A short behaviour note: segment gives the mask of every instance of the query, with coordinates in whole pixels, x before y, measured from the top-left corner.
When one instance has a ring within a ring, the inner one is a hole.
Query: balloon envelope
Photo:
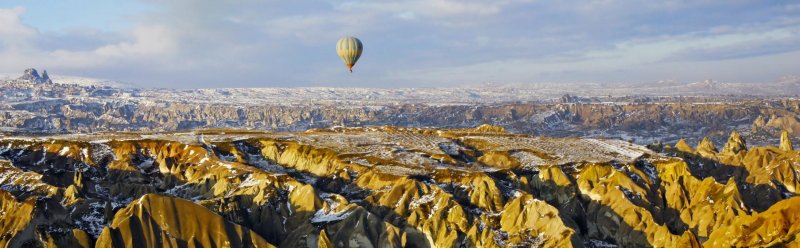
[[[347,36],[340,39],[337,43],[336,50],[338,55],[344,62],[350,71],[352,73],[352,68],[355,64],[361,55],[363,50],[363,46],[361,41],[355,37]]]

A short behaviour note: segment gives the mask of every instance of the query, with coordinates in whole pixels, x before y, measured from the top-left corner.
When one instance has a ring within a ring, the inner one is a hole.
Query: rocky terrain
[[[499,126],[484,125],[474,128],[452,129],[410,128],[388,126],[314,129],[301,132],[274,132],[222,129],[187,132],[125,132],[36,136],[11,136],[0,138],[0,247],[141,247],[145,246],[262,247],[704,247],[796,246],[800,220],[798,199],[800,152],[795,151],[787,131],[770,146],[752,146],[736,131],[720,147],[708,138],[692,146],[685,140],[646,147],[615,139],[585,138],[560,138],[511,133]]]
[[[0,135],[71,133],[88,133],[100,131],[176,131],[200,128],[229,128],[278,131],[300,131],[312,128],[382,125],[414,127],[465,128],[487,123],[503,127],[516,133],[562,137],[619,138],[639,144],[672,143],[683,137],[690,142],[699,142],[699,137],[708,137],[716,143],[724,142],[730,130],[738,130],[751,144],[766,145],[777,139],[782,130],[788,130],[795,143],[800,135],[800,78],[786,78],[776,83],[754,84],[721,83],[712,81],[696,83],[659,82],[651,85],[606,85],[590,84],[558,85],[550,84],[497,87],[394,89],[346,88],[173,89],[145,89],[110,87],[114,83],[100,82],[96,85],[89,85],[84,81],[53,81],[30,68],[21,77],[0,82]]]

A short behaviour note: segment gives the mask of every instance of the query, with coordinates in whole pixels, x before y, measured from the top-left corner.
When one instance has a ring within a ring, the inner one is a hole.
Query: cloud
[[[36,60],[41,59],[45,61],[41,66],[52,68],[81,70],[79,69],[105,67],[116,65],[131,65],[137,63],[148,63],[152,66],[169,67],[173,53],[178,45],[168,29],[160,26],[141,26],[133,29],[127,34],[128,38],[120,42],[103,45],[88,51],[77,51],[61,49],[35,54],[30,59]],[[154,58],[160,58],[155,61]]]
[[[115,31],[85,26],[56,32],[49,28],[33,27],[24,22],[25,6],[0,10],[0,71],[15,72],[30,66],[47,68],[51,73],[102,77],[137,83],[142,86],[201,87],[255,86],[359,86],[382,87],[407,86],[448,86],[488,81],[503,82],[657,80],[673,75],[690,80],[699,75],[690,65],[708,68],[715,63],[737,66],[758,66],[750,62],[769,57],[784,60],[796,55],[800,23],[791,4],[744,0],[727,1],[701,0],[640,1],[634,0],[558,1],[505,0],[493,1],[417,0],[383,1],[344,0],[276,1],[242,0],[233,1],[139,0],[153,6],[129,17],[130,23]],[[345,35],[354,35],[365,41],[365,52],[352,75],[348,74],[333,50],[334,41]],[[797,73],[786,66],[774,66],[768,70],[706,70],[733,77],[769,79],[780,73]],[[667,68],[670,74],[658,72],[655,68]]]
[[[280,17],[266,21],[261,28],[263,32],[272,37],[282,37],[296,39],[299,41],[307,43],[316,43],[337,38],[343,34],[351,34],[365,32],[375,27],[369,24],[373,19],[371,15],[352,16],[347,18],[337,15],[325,14],[316,16],[302,15],[297,15]],[[366,23],[360,26],[359,23]]]
[[[112,57],[142,56],[167,55],[176,49],[177,45],[173,37],[171,37],[171,31],[165,27],[161,26],[143,26],[133,29],[131,33],[132,41],[128,42],[123,42],[109,45],[98,48],[93,52],[101,56]]]
[[[674,52],[663,60],[667,61],[709,61],[733,59],[756,57],[770,54],[790,52],[800,50],[800,34],[795,30],[780,29],[764,32],[757,32],[745,34],[731,34],[712,37],[708,37],[703,40],[690,43],[683,49]]]
[[[3,37],[0,42],[6,49],[4,50],[19,49],[28,47],[28,43],[37,35],[37,31],[31,27],[27,26],[22,22],[20,17],[25,13],[26,9],[23,7],[16,7],[11,9],[0,9],[0,37]]]
[[[346,1],[336,6],[338,10],[350,12],[379,12],[392,14],[407,19],[414,19],[418,16],[432,18],[442,18],[463,15],[483,16],[496,14],[500,12],[501,8],[500,4],[480,1],[464,1],[442,0],[430,0],[426,1],[422,0],[409,0],[405,1]]]
[[[123,36],[128,36],[124,40],[111,43],[102,43],[92,49],[69,49],[38,47],[39,44],[47,44],[60,35],[50,35],[40,33],[35,29],[24,24],[21,17],[25,12],[25,8],[18,7],[11,9],[0,10],[0,36],[4,37],[2,41],[4,48],[0,53],[5,61],[0,64],[3,68],[13,68],[18,71],[31,66],[64,69],[74,69],[78,70],[108,66],[119,62],[142,61],[158,64],[165,62],[161,60],[151,60],[155,57],[166,58],[177,46],[169,29],[159,26],[139,26],[131,30],[124,32]],[[88,39],[98,39],[94,35],[89,35]],[[76,38],[81,41],[86,39]]]
[[[633,39],[617,43],[611,49],[607,48],[591,50],[575,54],[546,56],[534,58],[518,58],[493,60],[464,65],[415,70],[408,73],[397,73],[392,75],[395,79],[405,81],[420,81],[432,78],[447,78],[446,84],[459,85],[464,82],[475,83],[475,78],[496,82],[589,81],[601,82],[636,81],[656,81],[667,75],[672,79],[676,77],[685,80],[699,80],[697,74],[705,78],[714,77],[714,73],[722,70],[713,68],[713,64],[749,65],[743,68],[750,69],[769,64],[774,68],[781,68],[790,73],[795,71],[784,65],[795,63],[790,58],[795,58],[800,50],[800,29],[795,26],[779,28],[767,28],[757,25],[746,28],[711,28],[707,31],[680,35]],[[730,75],[759,74],[751,70],[743,71],[725,70],[726,74],[717,75],[731,79],[735,79]],[[776,78],[782,75],[771,70],[767,79],[762,77],[762,81]],[[677,75],[655,71],[651,68],[669,68],[669,72]],[[699,65],[706,69],[708,73],[704,74],[695,72]],[[766,63],[762,57],[781,58]],[[735,62],[722,62],[725,60],[738,60]],[[748,63],[748,61],[760,61],[757,63]],[[745,75],[751,79],[755,77]]]

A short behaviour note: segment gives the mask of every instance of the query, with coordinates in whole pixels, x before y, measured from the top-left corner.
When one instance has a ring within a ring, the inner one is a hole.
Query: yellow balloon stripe
[[[363,48],[361,41],[354,37],[347,36],[340,39],[337,43],[336,48],[338,56],[342,59],[345,64],[349,66],[354,65],[362,54]]]

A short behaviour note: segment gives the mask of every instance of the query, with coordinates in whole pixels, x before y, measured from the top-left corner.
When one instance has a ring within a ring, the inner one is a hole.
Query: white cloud
[[[369,23],[375,20],[372,15],[351,16],[346,18],[340,15],[325,14],[319,15],[297,15],[278,17],[269,20],[265,20],[262,30],[267,34],[274,37],[282,37],[295,39],[307,43],[318,43],[325,40],[335,39],[346,34],[353,35],[367,31],[375,27]]]
[[[112,66],[121,62],[145,61],[154,65],[163,64],[165,58],[169,58],[175,48],[176,44],[169,36],[169,32],[161,27],[138,27],[132,31],[132,40],[123,42],[105,45],[89,51],[54,50],[50,51],[42,49],[37,50],[31,49],[7,49],[0,54],[4,59],[3,68],[15,68],[40,67],[64,69],[87,69]],[[27,45],[34,43],[29,40]]]
[[[129,40],[117,43],[102,46],[90,51],[82,51],[56,50],[43,55],[50,59],[46,66],[52,67],[77,69],[95,67],[100,67],[112,63],[118,63],[121,61],[146,61],[150,63],[162,64],[166,59],[171,57],[176,49],[177,45],[171,33],[167,28],[160,26],[143,26],[132,29],[129,35]]]
[[[741,58],[765,56],[784,58],[768,64],[791,64],[784,54],[798,54],[793,51],[800,51],[800,45],[771,52],[766,50],[744,51],[745,49],[768,48],[781,44],[800,44],[800,33],[797,27],[764,30],[732,29],[724,33],[715,32],[711,35],[690,34],[631,40],[616,44],[613,49],[590,50],[575,56],[553,56],[538,58],[519,58],[494,60],[459,66],[420,69],[407,73],[392,74],[392,77],[402,81],[419,81],[435,78],[444,79],[444,83],[453,84],[461,82],[478,83],[473,79],[481,79],[485,81],[526,82],[539,82],[552,80],[571,81],[617,81],[620,77],[609,77],[608,73],[621,72],[630,75],[637,75],[627,80],[656,80],[665,73],[655,71],[649,68],[669,68],[678,74],[710,76],[714,73],[705,74],[693,72],[698,64],[706,68],[712,63],[754,66],[758,63],[749,63]],[[737,60],[737,62],[722,62],[718,60]],[[650,75],[638,72],[631,73],[637,71],[647,71]],[[763,63],[764,59],[751,59]],[[708,72],[718,72],[722,70],[716,69]],[[735,74],[735,70],[724,72]],[[777,67],[787,69],[786,65]],[[770,75],[775,78],[781,75]]]
[[[344,2],[336,6],[340,10],[354,13],[375,12],[392,13],[398,16],[404,16],[407,18],[413,18],[417,16],[421,16],[431,18],[439,18],[450,17],[458,15],[476,15],[481,16],[497,14],[501,9],[499,2],[467,1],[441,0],[408,0],[406,1],[356,1]]]
[[[17,7],[10,9],[0,9],[0,38],[0,45],[6,46],[6,50],[27,48],[30,41],[39,33],[34,29],[26,25],[22,22],[20,17],[25,13],[26,9],[23,7]]]
[[[435,86],[467,82],[613,80],[624,78],[655,81],[665,74],[656,72],[654,68],[665,68],[675,75],[700,75],[688,64],[708,68],[713,62],[734,66],[754,65],[750,61],[763,61],[763,57],[786,59],[798,48],[800,20],[791,11],[795,8],[785,4],[766,4],[745,0],[726,1],[708,0],[640,1],[636,0],[555,1],[507,0],[491,1],[457,0],[351,0],[271,1],[249,0],[225,1],[203,0],[140,0],[156,6],[131,17],[130,29],[109,31],[68,32],[69,39],[52,31],[41,31],[24,23],[25,8],[0,9],[0,71],[15,71],[30,67],[48,69],[51,73],[93,76],[138,82],[150,86],[199,87],[242,86]],[[334,41],[344,35],[355,35],[365,41],[366,50],[353,75],[347,74],[332,48]],[[787,67],[774,66],[750,73],[706,69],[714,72],[766,78]]]
[[[94,51],[97,55],[112,57],[139,56],[167,55],[176,49],[177,45],[175,40],[172,36],[171,30],[163,26],[140,26],[132,30],[131,35],[132,40],[116,44],[113,44],[101,47]]]
[[[494,16],[501,14],[503,10],[511,5],[532,2],[532,0],[497,0],[493,1],[433,0],[404,0],[400,1],[345,1],[335,3],[336,10],[350,14],[372,14],[378,16],[390,16],[401,19],[408,20],[432,21],[430,25],[456,25],[475,22],[479,22],[480,18],[484,18]]]

